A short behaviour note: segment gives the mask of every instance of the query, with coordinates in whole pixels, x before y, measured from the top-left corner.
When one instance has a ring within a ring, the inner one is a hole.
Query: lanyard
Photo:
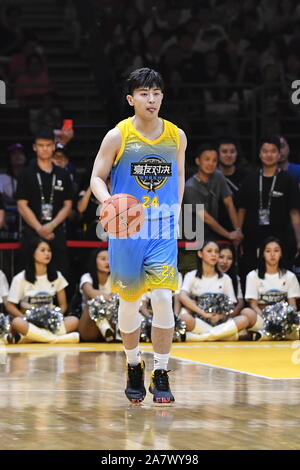
[[[262,194],[263,192],[263,171],[261,168],[260,172],[259,181],[259,198],[260,210],[264,209],[263,208]],[[273,177],[272,183],[268,198],[268,204],[267,208],[269,212],[270,210],[271,204],[271,200],[277,177],[278,171],[277,169],[276,172],[274,176]]]
[[[229,179],[225,177],[226,181],[229,185],[230,186],[236,191],[238,191],[239,188]]]
[[[43,204],[45,203],[45,199],[41,177],[39,171],[37,174],[37,177],[40,189],[41,197],[41,203]],[[50,197],[49,203],[52,204],[53,204],[54,196],[54,188],[56,181],[56,176],[57,175],[53,174],[52,181],[52,185]]]

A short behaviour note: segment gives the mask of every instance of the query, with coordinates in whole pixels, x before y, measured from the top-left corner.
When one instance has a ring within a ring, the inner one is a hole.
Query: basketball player
[[[141,296],[150,289],[153,309],[152,338],[154,353],[154,368],[149,389],[155,403],[169,403],[175,401],[170,389],[167,369],[174,328],[174,317],[172,309],[172,291],[177,290],[177,241],[176,236],[177,224],[184,188],[184,163],[186,144],[186,135],[173,124],[159,117],[159,112],[163,98],[163,82],[159,73],[150,68],[141,68],[131,73],[127,80],[127,101],[134,109],[134,116],[122,121],[104,137],[94,164],[91,180],[91,187],[94,194],[101,203],[109,201],[110,196],[105,182],[111,170],[111,194],[128,193],[138,198],[145,209],[145,221],[139,239],[134,236],[126,239],[110,238],[109,245],[112,291],[120,294],[119,325],[127,361],[127,382],[125,394],[132,403],[139,403],[145,398],[144,373],[145,365],[139,349],[140,323],[139,309]],[[167,230],[174,235],[166,237]],[[176,204],[176,212],[170,208]]]

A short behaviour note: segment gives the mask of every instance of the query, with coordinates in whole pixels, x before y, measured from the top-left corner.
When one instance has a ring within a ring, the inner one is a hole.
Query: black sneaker
[[[161,404],[167,404],[175,401],[175,399],[171,392],[169,384],[168,371],[161,369],[152,371],[151,376],[151,380],[149,390],[153,395],[153,402]]]
[[[127,363],[127,385],[125,391],[126,397],[133,403],[139,403],[143,401],[146,395],[146,390],[144,386],[144,374],[145,364],[143,360],[139,364],[135,366],[131,366],[131,365]]]
[[[107,329],[105,333],[105,334],[104,338],[106,342],[110,342],[114,341],[115,337],[114,333],[112,329]]]
[[[16,344],[20,341],[21,337],[21,335],[17,333],[13,334],[14,333],[9,333],[5,335],[4,336],[4,340],[5,344]]]

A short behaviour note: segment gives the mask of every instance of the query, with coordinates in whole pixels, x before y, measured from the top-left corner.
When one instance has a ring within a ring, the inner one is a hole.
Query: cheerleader
[[[249,322],[247,316],[237,314],[234,318],[228,318],[225,313],[208,313],[201,309],[196,301],[191,297],[196,297],[197,300],[211,294],[223,294],[228,296],[229,300],[235,303],[237,302],[231,279],[226,273],[222,273],[218,266],[220,249],[216,242],[212,241],[206,241],[203,245],[202,249],[197,252],[198,258],[198,269],[190,272],[185,275],[180,296],[180,300],[184,307],[181,311],[180,316],[185,322],[187,327],[186,341],[213,341],[221,339],[228,340],[238,340],[238,331],[247,328]]]
[[[262,315],[262,309],[269,305],[282,301],[286,301],[292,306],[297,308],[297,304],[296,299],[300,297],[300,290],[298,281],[294,273],[286,269],[283,259],[283,248],[280,240],[274,237],[268,237],[263,243],[260,249],[258,264],[258,268],[248,273],[246,280],[246,287],[245,298],[251,308],[252,318],[248,317],[250,325],[249,330],[256,332],[263,329],[264,322]],[[265,339],[260,332],[255,339]],[[291,337],[286,339],[299,339]]]
[[[9,289],[8,282],[5,274],[1,269],[0,272],[0,305],[1,305],[0,309],[2,313],[2,307],[3,305],[6,309],[7,300]]]
[[[73,316],[65,317],[58,331],[55,335],[50,331],[44,328],[40,328],[27,321],[24,314],[26,310],[33,307],[46,306],[50,308],[55,308],[54,299],[55,297],[63,315],[67,310],[67,304],[65,290],[64,290],[68,283],[59,271],[56,271],[52,263],[52,252],[49,242],[39,238],[34,238],[31,242],[28,254],[28,263],[26,269],[14,276],[9,291],[6,309],[13,318],[12,323],[12,334],[9,334],[6,339],[8,343],[23,342],[44,342],[49,343],[79,342],[79,334],[75,331],[78,327],[78,319]]]
[[[91,254],[88,265],[88,272],[82,275],[80,282],[80,291],[82,295],[82,315],[79,324],[79,332],[82,340],[91,342],[96,341],[105,341],[109,342],[115,339],[115,329],[112,324],[105,319],[102,319],[95,321],[91,319],[89,313],[88,300],[101,296],[108,301],[112,299],[109,261],[108,252],[106,248],[100,248],[93,251]]]
[[[220,272],[228,274],[231,278],[236,298],[237,298],[237,303],[235,307],[234,311],[232,315],[234,317],[240,313],[244,306],[244,300],[241,287],[240,277],[238,276],[235,261],[235,254],[234,247],[230,244],[218,244],[219,248],[219,256],[218,267]]]

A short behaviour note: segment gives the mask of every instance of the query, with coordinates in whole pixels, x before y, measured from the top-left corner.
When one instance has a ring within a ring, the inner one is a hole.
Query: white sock
[[[213,327],[199,318],[197,316],[195,319],[195,325],[193,330],[192,331],[193,333],[200,334],[209,332],[212,328]]]
[[[135,348],[130,350],[124,349],[126,356],[128,364],[132,365],[133,366],[138,365],[141,361],[141,353],[139,349],[139,345]]]
[[[154,352],[154,370],[163,369],[163,370],[167,370],[168,363],[169,357],[169,353],[167,354],[161,354]]]

